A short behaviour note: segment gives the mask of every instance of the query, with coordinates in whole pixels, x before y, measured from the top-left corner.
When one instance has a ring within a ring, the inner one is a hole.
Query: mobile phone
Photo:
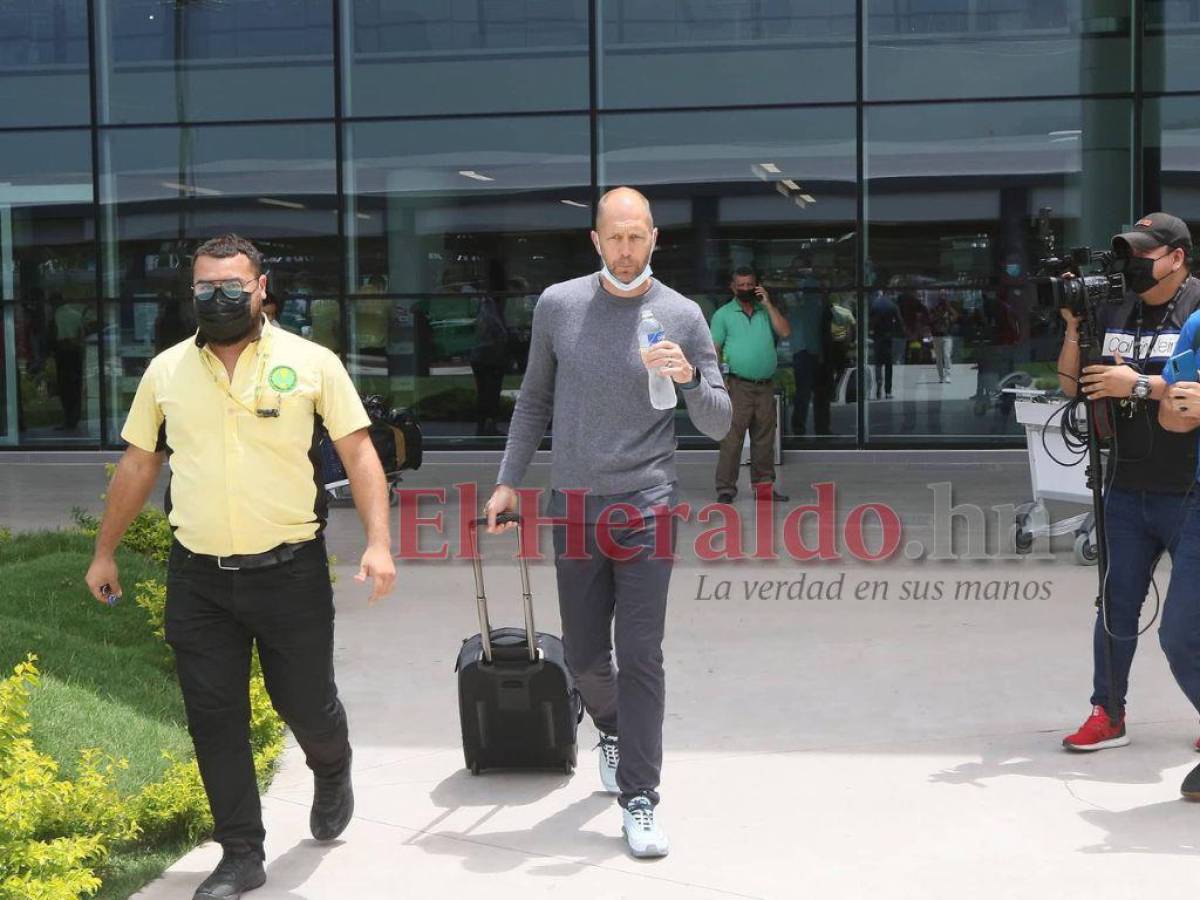
[[[1198,374],[1196,358],[1194,351],[1189,349],[1170,358],[1168,364],[1172,377],[1172,383],[1200,381]]]

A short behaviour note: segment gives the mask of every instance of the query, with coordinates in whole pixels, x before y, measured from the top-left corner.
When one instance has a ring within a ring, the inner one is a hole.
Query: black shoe
[[[213,873],[197,888],[192,900],[237,900],[244,893],[260,887],[267,881],[262,859],[257,853],[241,854],[231,854],[226,852]]]
[[[790,497],[776,490],[772,490],[772,499],[776,502],[788,502],[790,499]]]
[[[727,504],[734,502],[734,494],[726,492],[718,493],[717,502]]]
[[[1184,780],[1180,788],[1181,794],[1185,799],[1193,801],[1200,801],[1200,765],[1191,770]]]
[[[350,760],[348,760],[345,775],[335,778],[314,777],[314,799],[310,816],[310,830],[314,838],[319,841],[333,841],[347,828],[354,812],[354,798],[351,779]]]

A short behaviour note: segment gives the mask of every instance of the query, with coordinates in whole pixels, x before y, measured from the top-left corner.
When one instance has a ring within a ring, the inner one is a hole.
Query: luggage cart
[[[1013,536],[1014,546],[1020,554],[1030,552],[1035,538],[1075,533],[1074,558],[1078,565],[1096,565],[1097,555],[1091,492],[1086,483],[1086,461],[1074,466],[1064,466],[1059,462],[1074,458],[1064,441],[1060,424],[1061,408],[1065,400],[1061,394],[1026,388],[1008,388],[1003,391],[1013,395],[1016,420],[1025,428],[1032,486],[1034,499],[1016,507]],[[1085,505],[1088,511],[1052,523],[1045,505],[1046,499]]]

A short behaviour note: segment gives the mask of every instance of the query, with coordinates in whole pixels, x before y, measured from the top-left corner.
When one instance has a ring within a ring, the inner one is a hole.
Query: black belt
[[[731,373],[727,377],[751,384],[760,385],[768,385],[774,382],[773,378],[760,379],[758,380],[745,378],[741,376]]]
[[[314,542],[314,540],[291,544],[285,543],[261,553],[220,556],[187,552],[194,558],[215,564],[217,568],[226,571],[234,571],[246,569],[265,569],[291,561],[298,551]]]

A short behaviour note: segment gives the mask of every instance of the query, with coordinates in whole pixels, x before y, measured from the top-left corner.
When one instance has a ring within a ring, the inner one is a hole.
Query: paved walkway
[[[350,579],[360,535],[353,509],[339,509],[331,521],[331,544],[339,556],[337,661],[356,751],[357,816],[339,843],[319,847],[306,834],[312,779],[292,747],[265,801],[269,880],[255,900],[458,896],[607,898],[802,897],[863,898],[1190,898],[1195,894],[1200,807],[1179,800],[1178,783],[1200,757],[1191,748],[1200,723],[1175,686],[1151,631],[1135,664],[1130,702],[1131,746],[1086,757],[1064,754],[1058,740],[1087,713],[1094,570],[1073,566],[1066,541],[1052,559],[870,565],[846,560],[801,568],[788,561],[700,564],[687,548],[697,528],[685,531],[673,583],[666,650],[669,696],[662,815],[674,847],[668,859],[633,861],[623,852],[618,809],[599,789],[593,753],[585,750],[574,778],[550,774],[468,774],[461,768],[453,662],[460,639],[475,630],[471,568],[458,562],[402,565],[399,589],[389,602],[367,609],[363,588]],[[953,480],[956,500],[986,507],[1022,500],[1029,483],[1022,456],[936,453],[901,457],[838,454],[792,458],[782,472],[794,499],[811,502],[810,481],[837,480],[845,509],[864,500],[887,501],[902,512],[908,538],[928,542],[932,505],[928,483]],[[89,475],[65,479],[61,468],[1,464],[0,497],[35,496],[47,521]],[[207,844],[182,859],[139,898],[187,898],[220,854]],[[519,621],[516,566],[503,564],[504,540],[487,545],[494,622]],[[494,465],[443,465],[433,462],[407,481],[409,487],[493,479]],[[539,628],[557,629],[552,566],[533,566]],[[841,599],[787,599],[801,575],[829,583],[845,575]],[[684,492],[695,504],[708,501],[711,462],[684,466]],[[988,582],[1015,582],[1027,595],[988,600]],[[746,596],[746,584],[786,581],[779,597]],[[887,596],[854,596],[862,581],[887,583]],[[29,527],[32,513],[0,508],[0,517]],[[979,596],[954,598],[960,580],[980,583]],[[580,730],[583,748],[596,741],[590,723]],[[730,581],[729,599],[713,596],[721,580]]]

